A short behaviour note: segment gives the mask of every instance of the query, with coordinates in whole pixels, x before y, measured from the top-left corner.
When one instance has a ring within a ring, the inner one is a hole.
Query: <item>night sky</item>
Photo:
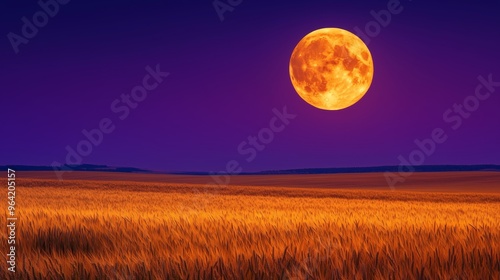
[[[67,148],[76,149],[79,142],[86,139],[81,130],[97,129],[102,119],[109,118],[115,130],[106,134],[87,156],[80,157],[82,163],[128,166],[161,171],[224,171],[227,161],[236,160],[245,171],[303,168],[397,165],[399,156],[408,157],[417,147],[414,141],[431,137],[433,129],[442,129],[448,138],[425,158],[424,164],[500,164],[500,86],[488,97],[473,103],[480,76],[500,82],[500,5],[498,1],[466,3],[462,1],[400,1],[401,11],[367,43],[373,57],[375,72],[371,88],[360,102],[344,110],[328,111],[317,109],[303,101],[291,86],[287,65],[293,49],[302,37],[313,30],[325,27],[338,27],[354,32],[356,26],[362,29],[374,19],[370,12],[385,9],[390,1],[245,1],[223,14],[223,22],[210,1],[73,1],[59,7],[59,11],[26,43],[19,43],[17,55],[9,39],[10,32],[22,36],[23,16],[32,22],[34,14],[42,9],[36,1],[2,1],[0,6],[2,39],[0,48],[2,69],[0,88],[2,94],[0,164],[48,165],[66,162]],[[154,70],[157,66],[169,75],[125,116],[125,111],[114,112],[110,105],[124,94],[130,94],[134,87],[141,85],[148,65]],[[285,105],[289,114],[297,115],[254,156],[238,152],[238,147],[251,136],[268,127],[275,114],[273,108],[282,111]],[[454,103],[461,104],[469,100],[469,108],[478,107],[462,116],[454,110]],[[442,115],[451,110],[446,121]],[[483,86],[481,94],[490,92]]]

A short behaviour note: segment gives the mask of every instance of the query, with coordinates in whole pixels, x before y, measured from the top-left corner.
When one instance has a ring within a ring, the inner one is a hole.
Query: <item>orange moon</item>
[[[290,59],[289,70],[291,81],[293,86],[301,98],[314,107],[326,110],[338,110],[346,108],[358,102],[366,93],[372,82],[374,70],[372,58],[370,51],[361,39],[352,33],[338,28],[324,28],[313,31],[301,39],[293,51]]]

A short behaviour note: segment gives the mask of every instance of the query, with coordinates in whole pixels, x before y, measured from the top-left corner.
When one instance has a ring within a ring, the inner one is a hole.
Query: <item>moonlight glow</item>
[[[361,99],[370,87],[373,77],[373,63],[371,53],[361,39],[346,30],[335,28],[323,28],[309,33],[298,43],[293,52],[290,60],[289,69],[292,84],[300,97],[313,106],[327,110],[339,110],[351,106]]]

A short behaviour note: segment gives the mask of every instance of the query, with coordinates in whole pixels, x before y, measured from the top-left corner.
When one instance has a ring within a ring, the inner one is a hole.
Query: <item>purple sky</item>
[[[40,8],[35,1],[21,4],[11,1],[0,5],[4,38],[0,47],[2,68],[0,91],[2,95],[0,164],[50,165],[55,161],[65,164],[68,146],[75,150],[79,142],[86,139],[81,130],[97,129],[102,118],[109,118],[115,126],[115,131],[104,135],[101,145],[93,146],[90,155],[81,157],[83,163],[129,166],[162,171],[224,171],[227,162],[234,159],[240,163],[244,171],[297,168],[373,166],[399,164],[398,155],[406,157],[417,148],[413,140],[429,138],[433,129],[441,127],[449,138],[426,157],[424,164],[500,164],[500,110],[500,86],[456,129],[451,128],[456,123],[443,121],[443,113],[475,92],[479,74],[500,82],[500,30],[499,5],[486,2],[473,6],[457,1],[439,4],[432,1],[401,1],[402,10],[368,44],[373,57],[375,69],[372,86],[363,99],[352,107],[338,111],[319,110],[304,102],[293,89],[288,75],[288,63],[293,48],[304,35],[318,28],[339,27],[353,32],[356,26],[363,29],[373,18],[369,11],[386,9],[388,1],[244,1],[231,12],[226,12],[222,22],[210,1],[193,2],[179,1],[117,1],[113,3],[88,3],[74,0],[59,7],[58,13],[26,44],[19,45],[19,54],[15,53],[7,35],[11,32],[21,35],[22,17],[30,19]],[[154,68],[157,64],[170,75],[122,120],[109,108],[113,101],[142,83],[148,65]],[[275,108],[280,110],[285,106],[296,117],[251,161],[238,152],[238,145],[268,126]]]

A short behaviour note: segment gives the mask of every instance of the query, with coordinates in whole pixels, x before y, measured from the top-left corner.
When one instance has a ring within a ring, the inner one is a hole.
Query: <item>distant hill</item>
[[[277,170],[272,170],[257,172],[244,172],[243,175],[290,174],[335,174],[358,173],[393,172],[398,172],[400,167],[398,166],[377,166],[375,167],[356,167],[334,168],[311,168],[299,169]],[[209,175],[209,172],[158,172],[142,169],[130,167],[112,167],[105,165],[81,164],[83,165],[67,165],[61,168],[66,168],[73,171],[89,171],[135,173],[173,174],[184,175]],[[436,165],[414,166],[415,172],[446,172],[469,171],[489,171],[500,172],[500,165],[483,164],[485,165]],[[50,166],[11,165],[7,166],[0,166],[0,170],[6,170],[9,168],[19,171],[51,171],[54,169]]]
[[[255,174],[320,174],[351,173],[362,173],[385,172],[398,172],[400,167],[398,166],[378,166],[374,167],[359,167],[337,168],[315,168],[299,169],[277,170],[265,171],[254,173]],[[465,171],[500,171],[500,165],[426,165],[424,166],[414,166],[415,172],[442,172]]]
[[[147,170],[137,168],[129,167],[112,167],[105,165],[82,164],[80,165],[67,165],[60,167],[63,169],[67,169],[73,171],[92,171],[113,172],[136,173],[153,173]],[[0,170],[6,170],[8,167],[17,171],[53,171],[53,167],[49,166],[41,166],[19,165],[10,165],[6,166],[0,166]]]

